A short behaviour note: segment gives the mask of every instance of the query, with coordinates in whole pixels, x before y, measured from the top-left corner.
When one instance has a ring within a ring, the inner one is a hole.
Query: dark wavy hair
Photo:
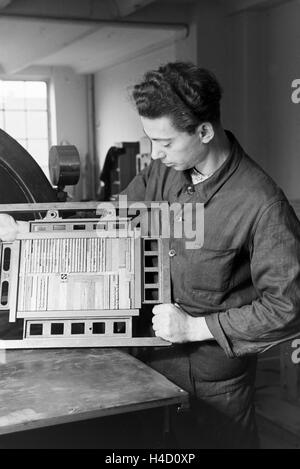
[[[157,70],[148,71],[144,76],[142,81],[134,86],[132,96],[139,114],[141,116],[152,119],[164,116],[170,117],[174,126],[178,130],[193,134],[198,126],[203,122],[209,122],[217,125],[220,121],[220,102],[222,95],[222,89],[215,76],[212,72],[204,68],[200,68],[191,63],[185,62],[172,62],[159,67]]]

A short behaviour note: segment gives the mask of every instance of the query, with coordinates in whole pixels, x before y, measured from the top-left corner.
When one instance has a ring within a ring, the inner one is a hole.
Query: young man
[[[145,132],[152,143],[152,163],[136,177],[124,192],[130,200],[204,203],[204,245],[199,249],[186,249],[184,239],[170,238],[170,251],[172,304],[163,304],[153,307],[153,328],[156,335],[173,343],[172,347],[153,350],[147,360],[153,367],[190,392],[195,426],[191,423],[187,434],[191,447],[214,448],[254,448],[258,445],[254,414],[254,388],[256,355],[272,345],[300,332],[300,224],[282,191],[264,171],[246,154],[232,133],[224,130],[220,118],[221,89],[213,73],[188,63],[176,63],[168,64],[145,74],[143,81],[133,88],[133,98]]]
[[[130,201],[167,201],[171,203],[204,203],[204,243],[201,248],[187,249],[185,238],[170,238],[170,253],[172,303],[158,305],[153,308],[153,328],[156,335],[171,342],[172,346],[150,349],[146,358],[149,364],[190,393],[191,399],[190,415],[178,414],[173,423],[173,431],[179,448],[254,448],[258,446],[254,410],[254,394],[256,355],[269,347],[300,332],[300,224],[283,193],[270,178],[243,150],[232,133],[224,130],[220,118],[221,89],[214,75],[208,71],[187,63],[170,63],[146,74],[142,82],[134,86],[133,97],[146,134],[151,139],[153,162],[136,177],[124,192]],[[27,227],[3,215],[0,219],[0,237],[13,239],[18,231]]]

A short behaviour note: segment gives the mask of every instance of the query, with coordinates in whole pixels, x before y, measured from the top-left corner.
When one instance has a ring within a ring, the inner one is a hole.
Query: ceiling
[[[0,0],[0,76],[11,76],[24,73],[32,66],[70,66],[78,73],[93,73],[104,68],[154,50],[183,38],[188,34],[188,8],[208,0],[50,0]],[[289,0],[209,0],[226,5],[232,13],[246,9],[281,3]],[[164,15],[159,15],[162,10]]]
[[[0,0],[0,73],[7,76],[25,73],[29,66],[70,66],[78,73],[91,73],[161,47],[186,36],[187,30],[185,25],[176,23],[160,24],[132,19],[132,15],[152,4],[156,4],[156,0],[88,0],[84,2],[73,0],[71,5],[70,0],[52,0],[48,3],[42,0]],[[176,0],[172,3],[191,3],[188,1]],[[169,5],[171,0],[166,0]]]

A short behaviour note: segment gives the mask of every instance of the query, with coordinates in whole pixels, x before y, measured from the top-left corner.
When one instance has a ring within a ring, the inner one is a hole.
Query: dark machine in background
[[[50,148],[49,157],[49,169],[51,184],[40,167],[31,155],[13,138],[4,131],[0,129],[0,203],[5,204],[54,202],[67,200],[67,194],[64,190],[66,186],[77,184],[80,176],[80,158],[76,147],[71,145],[61,146],[54,146]],[[20,214],[20,217],[29,217]]]
[[[52,202],[57,201],[56,192],[39,166],[36,162],[30,155],[19,143],[6,133],[0,129],[0,204],[26,203],[45,202]]]
[[[123,142],[115,146],[110,147],[106,155],[100,178],[102,185],[99,196],[99,200],[106,201],[115,200],[116,196],[126,188],[131,181],[143,168],[149,164],[151,158],[150,153],[143,143],[143,141],[138,142]]]

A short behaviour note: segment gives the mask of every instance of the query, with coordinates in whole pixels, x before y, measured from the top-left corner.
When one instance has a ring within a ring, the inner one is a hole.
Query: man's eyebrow
[[[172,138],[153,138],[150,140],[157,141],[171,141],[174,139]]]
[[[143,128],[143,131],[146,137],[147,137],[151,140],[156,141],[171,141],[175,138],[174,137],[158,138],[150,138],[147,134]]]

